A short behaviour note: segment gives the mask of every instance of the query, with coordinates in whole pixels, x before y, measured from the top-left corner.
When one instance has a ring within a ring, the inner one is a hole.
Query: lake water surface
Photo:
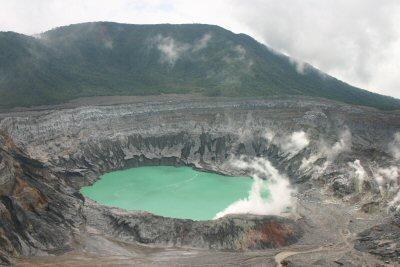
[[[84,195],[102,204],[122,208],[128,210],[137,210],[148,211],[155,214],[169,217],[198,220],[206,220],[213,219],[217,213],[223,210],[238,199],[243,199],[247,197],[252,185],[252,179],[245,177],[229,177],[213,173],[197,171],[189,167],[157,166],[149,166],[111,172],[104,175],[94,185],[82,188],[81,191]]]

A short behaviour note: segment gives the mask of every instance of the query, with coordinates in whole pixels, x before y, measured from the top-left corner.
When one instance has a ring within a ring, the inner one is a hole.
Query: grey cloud
[[[283,0],[279,1],[265,0],[255,0],[250,3],[237,0],[230,1],[234,7],[235,18],[239,19],[273,48],[295,58],[302,60],[294,62],[299,72],[304,72],[302,61],[306,61],[320,69],[351,83],[373,89],[379,92],[394,95],[400,97],[400,80],[396,78],[400,73],[400,54],[398,50],[400,43],[400,28],[398,23],[400,18],[400,2],[395,0],[382,1],[368,0],[329,0],[325,1],[315,0]]]

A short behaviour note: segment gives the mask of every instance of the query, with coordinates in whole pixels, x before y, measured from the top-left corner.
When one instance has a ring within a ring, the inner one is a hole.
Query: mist
[[[174,65],[177,60],[182,57],[186,53],[194,53],[206,48],[208,44],[212,37],[212,35],[207,33],[197,40],[192,44],[178,41],[171,37],[161,35],[157,35],[150,40],[150,45],[156,47],[161,53],[161,57],[160,59],[161,63],[167,63],[170,65]]]

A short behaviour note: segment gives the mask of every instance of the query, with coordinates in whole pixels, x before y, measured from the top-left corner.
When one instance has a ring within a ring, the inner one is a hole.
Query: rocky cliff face
[[[0,238],[1,258],[6,261],[5,255],[38,255],[42,253],[58,253],[73,248],[77,237],[88,227],[96,228],[104,234],[129,242],[134,242],[222,249],[258,249],[281,246],[293,243],[300,238],[302,231],[292,220],[271,217],[263,218],[226,218],[215,222],[201,223],[163,218],[151,215],[115,211],[89,203],[78,192],[79,188],[92,183],[103,173],[113,170],[138,166],[159,164],[188,165],[207,170],[230,174],[238,173],[228,163],[233,156],[267,157],[276,168],[287,175],[298,188],[300,199],[307,188],[319,188],[327,190],[328,194],[369,207],[372,200],[384,208],[388,200],[379,194],[379,186],[374,179],[364,179],[361,184],[362,192],[350,163],[360,160],[367,171],[366,177],[371,176],[374,168],[396,165],[396,160],[389,152],[388,146],[393,141],[393,137],[400,129],[400,114],[340,104],[319,99],[302,98],[262,100],[221,98],[217,99],[189,97],[182,99],[166,96],[116,105],[84,106],[67,109],[47,109],[36,111],[21,111],[0,115],[0,127],[4,132],[0,140],[0,217]],[[305,132],[310,144],[299,148],[288,145],[292,142],[288,137],[299,131]],[[159,237],[157,233],[166,232],[171,234]]]
[[[0,202],[0,260],[6,263],[9,262],[6,256],[32,255],[46,253],[60,253],[71,248],[73,233],[78,230],[83,221],[83,217],[79,210],[83,202],[73,195],[57,176],[40,162],[30,158],[19,149],[7,135],[1,134],[0,139],[0,181],[1,185]]]
[[[238,251],[266,249],[267,248],[277,248],[289,245],[297,242],[302,233],[301,227],[291,220],[273,216],[263,216],[237,215],[229,216],[213,221],[197,221],[168,218],[154,215],[147,213],[135,213],[123,211],[115,208],[106,208],[93,203],[87,203],[84,213],[87,219],[87,225],[96,229],[108,236],[113,236],[125,242],[138,242],[144,244],[156,244],[168,247],[194,247],[208,249],[218,249]]]

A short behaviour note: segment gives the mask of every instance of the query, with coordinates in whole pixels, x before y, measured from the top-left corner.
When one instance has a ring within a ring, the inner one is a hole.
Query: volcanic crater
[[[363,180],[360,188],[349,164],[359,160],[374,167],[395,165],[396,161],[387,149],[400,127],[400,116],[397,112],[379,111],[373,108],[357,107],[317,98],[301,97],[263,99],[241,98],[209,98],[197,95],[166,95],[157,97],[101,97],[94,102],[103,104],[92,105],[91,100],[83,99],[65,104],[31,109],[21,109],[0,113],[0,196],[0,260],[4,263],[43,265],[56,259],[48,255],[57,255],[57,262],[65,265],[135,263],[158,265],[219,262],[225,264],[241,261],[253,264],[307,263],[311,259],[316,262],[365,263],[379,263],[386,259],[397,260],[397,235],[385,225],[398,225],[395,214],[385,210],[391,199],[382,196],[374,180]],[[244,158],[248,163],[261,158],[267,160],[279,174],[287,178],[293,190],[290,196],[294,204],[291,211],[279,216],[268,215],[232,214],[215,220],[201,221],[163,217],[144,211],[129,211],[102,205],[83,196],[79,189],[94,183],[107,172],[145,166],[187,166],[206,171],[235,176],[252,175],[251,169],[234,169],[230,161]],[[284,145],[291,142],[289,137],[301,132],[308,136],[309,142],[296,150]],[[336,155],[321,152],[321,140],[333,151],[342,144]],[[389,240],[384,251],[378,245],[382,239]],[[376,226],[388,230],[384,235],[375,233]],[[304,163],[312,158],[314,167],[305,167]],[[268,133],[274,133],[273,139]]]

